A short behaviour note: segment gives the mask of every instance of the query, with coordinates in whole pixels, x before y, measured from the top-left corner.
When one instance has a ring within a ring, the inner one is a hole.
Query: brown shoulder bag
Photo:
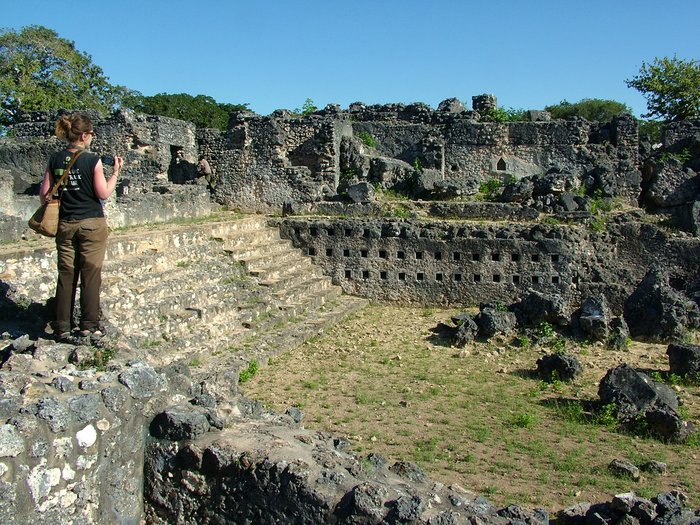
[[[54,198],[54,196],[60,186],[69,174],[73,165],[82,152],[81,150],[75,153],[64,172],[62,176],[54,185],[49,195],[49,200],[40,206],[28,221],[29,228],[42,235],[49,237],[56,237],[59,219],[60,200],[62,193],[58,198]]]

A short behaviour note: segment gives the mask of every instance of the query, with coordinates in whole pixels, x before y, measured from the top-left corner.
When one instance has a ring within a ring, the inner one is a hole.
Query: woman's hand
[[[124,164],[124,159],[123,157],[115,156],[114,159],[113,175],[116,176],[122,168]]]

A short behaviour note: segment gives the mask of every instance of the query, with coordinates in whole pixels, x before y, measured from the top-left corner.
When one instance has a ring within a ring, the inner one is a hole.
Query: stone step
[[[313,300],[313,296],[331,290],[339,289],[339,287],[335,287],[327,277],[323,276],[317,276],[302,280],[295,274],[278,280],[273,283],[267,285],[270,291],[271,297],[283,303],[290,302],[297,302],[302,301],[306,296]]]
[[[222,243],[231,238],[248,238],[258,235],[280,236],[276,230],[266,233],[259,233],[267,230],[266,221],[263,217],[252,217],[248,218],[216,222],[209,222],[193,225],[182,225],[172,224],[160,225],[121,232],[114,232],[110,235],[106,258],[117,258],[136,254],[153,253],[175,249],[186,250],[188,246],[194,246],[204,243],[214,241]]]
[[[234,251],[243,249],[247,247],[256,246],[260,246],[266,244],[274,244],[282,241],[277,230],[267,229],[261,230],[250,230],[238,233],[213,238],[222,244],[224,249]],[[291,244],[289,240],[284,240],[284,244]]]
[[[202,282],[202,279],[235,281],[248,279],[247,271],[244,266],[222,252],[216,255],[212,254],[204,255],[195,259],[175,259],[165,256],[137,256],[121,261],[113,261],[106,265],[103,274],[103,286],[117,285],[122,288],[128,288],[136,290],[169,282],[182,281],[192,283]]]
[[[149,315],[169,315],[183,308],[203,312],[208,310],[207,305],[212,303],[221,302],[226,295],[241,293],[242,288],[253,286],[258,283],[249,283],[243,274],[240,266],[221,264],[221,258],[209,257],[205,271],[192,265],[185,268],[174,268],[145,273],[133,279],[122,278],[125,272],[124,266],[117,267],[118,272],[105,278],[104,310],[111,315],[116,315],[125,308],[133,309],[135,304],[145,309]],[[330,280],[314,268],[307,268],[308,262],[303,259],[292,264],[286,263],[282,269],[284,278],[279,277],[276,285],[264,283],[270,302],[280,304],[285,302],[303,300],[303,294],[315,294],[330,286]],[[282,283],[289,289],[289,296],[285,297],[284,293],[272,293],[278,291]],[[115,299],[107,299],[111,294]]]
[[[243,260],[250,275],[259,278],[261,282],[271,282],[281,278],[286,275],[301,271],[306,272],[310,275],[318,276],[323,275],[322,271],[311,263],[311,261],[303,257],[297,252],[288,252],[274,256],[264,256]]]
[[[280,355],[294,348],[358,311],[370,303],[367,299],[346,295],[341,295],[333,300],[290,317],[288,322],[270,326],[265,330],[258,333],[249,334],[243,338],[237,338],[227,341],[226,351],[217,354],[215,359],[205,352],[201,354],[202,368],[193,370],[194,377],[203,383],[229,380],[226,372],[246,367],[250,362],[255,361],[261,366],[265,366],[270,358]]]
[[[279,239],[275,240],[269,240],[264,242],[244,243],[238,246],[233,246],[228,242],[223,243],[223,250],[235,260],[245,260],[259,256],[266,255],[274,256],[274,255],[288,252],[294,249],[289,241]]]
[[[243,366],[252,360],[266,361],[266,356],[279,353],[301,342],[365,304],[365,300],[342,295],[341,289],[290,242],[280,238],[277,228],[267,226],[267,218],[257,217],[184,226],[172,224],[113,233],[110,237],[103,274],[102,304],[109,332],[113,331],[115,344],[129,348],[129,357],[140,356],[155,363],[183,360],[208,361],[209,370]],[[0,252],[0,274],[10,276],[13,285],[18,282],[34,300],[39,300],[34,294],[39,289],[49,297],[54,293],[56,271],[55,248],[48,244],[39,248]]]
[[[244,288],[233,284],[223,285],[216,282],[204,282],[193,289],[192,282],[168,283],[164,286],[148,288],[139,293],[129,289],[121,289],[120,295],[105,294],[102,301],[105,314],[117,325],[118,317],[130,312],[137,311],[142,314],[143,322],[147,324],[149,316],[161,317],[185,310],[191,310],[200,312],[209,311],[213,304],[224,303],[227,298],[247,296]]]

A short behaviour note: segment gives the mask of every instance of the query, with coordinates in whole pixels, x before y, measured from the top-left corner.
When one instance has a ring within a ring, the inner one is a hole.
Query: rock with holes
[[[608,465],[608,469],[614,476],[622,478],[628,478],[634,481],[638,481],[641,476],[639,469],[631,463],[624,460],[615,459]]]
[[[190,405],[178,405],[169,408],[155,417],[150,426],[150,431],[153,436],[159,439],[167,439],[172,441],[193,440],[209,431],[211,427],[210,419],[205,411],[197,407]]]
[[[597,297],[590,297],[585,300],[577,314],[578,322],[578,326],[585,336],[593,340],[600,341],[606,341],[609,336],[609,328],[611,321],[610,312],[605,299],[602,295]]]
[[[347,190],[348,196],[353,202],[358,203],[362,203],[371,202],[375,200],[375,192],[373,187],[367,182],[363,181],[353,185],[349,186]]]
[[[459,348],[463,347],[475,340],[479,331],[479,327],[471,316],[465,316],[458,325],[454,333],[453,345]]]
[[[536,291],[530,289],[526,296],[518,303],[514,307],[519,323],[529,326],[537,326],[544,322],[557,326],[568,326],[572,314],[571,303],[562,295]]]

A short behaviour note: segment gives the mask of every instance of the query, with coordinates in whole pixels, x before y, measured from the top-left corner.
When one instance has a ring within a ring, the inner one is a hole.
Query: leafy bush
[[[675,121],[700,116],[700,60],[685,60],[674,57],[655,58],[651,65],[643,62],[638,75],[625,81],[627,85],[639,91],[647,100],[648,113],[642,116],[648,118],[658,117],[666,121]]]
[[[658,121],[650,120],[639,120],[638,123],[638,127],[640,139],[645,139],[653,143],[657,143],[661,140],[662,122]]]
[[[499,196],[503,183],[500,179],[493,178],[481,183],[479,187],[479,192],[484,200],[489,200],[487,201],[495,200]]]
[[[259,365],[257,361],[253,360],[253,361],[249,362],[248,367],[240,372],[239,377],[239,383],[244,383],[251,379],[259,370]]]
[[[364,131],[358,133],[358,137],[363,143],[369,147],[376,148],[378,144],[376,139],[368,132]]]
[[[135,97],[133,106],[135,110],[146,114],[164,116],[192,122],[198,127],[223,130],[227,129],[230,116],[239,111],[248,109],[246,104],[228,104],[218,103],[211,97],[203,95],[193,96],[185,93],[175,94],[160,93],[156,95]]]
[[[663,162],[667,162],[672,159],[682,164],[689,161],[692,157],[692,156],[688,148],[684,148],[681,152],[675,153],[667,152],[663,152],[660,156],[660,160]]]
[[[510,108],[507,109],[503,108],[494,108],[489,112],[488,116],[496,122],[507,122],[526,121],[526,110]]]
[[[311,114],[317,111],[318,107],[316,106],[311,98],[307,98],[302,106],[301,110],[295,110],[302,115],[306,116]]]

